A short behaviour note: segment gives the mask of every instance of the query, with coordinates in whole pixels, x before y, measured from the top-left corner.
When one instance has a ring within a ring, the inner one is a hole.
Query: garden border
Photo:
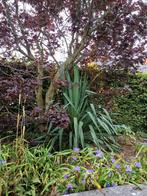
[[[145,183],[145,184],[137,186],[133,185],[126,185],[113,187],[107,188],[102,189],[102,191],[96,190],[89,191],[77,193],[69,194],[66,196],[70,195],[68,196],[146,196],[147,194],[147,183]]]

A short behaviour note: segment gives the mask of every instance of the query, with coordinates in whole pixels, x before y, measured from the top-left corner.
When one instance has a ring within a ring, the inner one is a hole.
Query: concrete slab
[[[69,194],[66,196],[147,196],[147,184],[143,184],[145,185],[139,185],[141,186],[137,187],[133,185],[127,185],[114,187],[106,188],[102,189],[102,191],[96,190],[83,192],[79,193]]]

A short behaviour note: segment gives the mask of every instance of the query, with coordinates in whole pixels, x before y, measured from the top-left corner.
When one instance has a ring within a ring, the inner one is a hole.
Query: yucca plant
[[[83,115],[87,109],[88,107],[88,97],[89,93],[93,93],[89,91],[88,90],[88,83],[86,77],[87,76],[81,76],[78,68],[76,64],[74,67],[74,74],[72,79],[70,75],[70,74],[67,70],[66,76],[68,81],[69,87],[65,89],[63,93],[65,99],[64,100],[65,108],[67,108],[68,113],[70,117],[72,120],[72,122],[75,117],[79,120],[85,119],[84,118],[85,116]]]
[[[108,113],[105,109],[97,110],[95,106],[89,102],[89,96],[94,93],[88,90],[88,82],[85,76],[81,75],[78,67],[75,64],[73,76],[71,76],[68,70],[66,74],[69,85],[63,91],[64,100],[65,108],[67,112],[70,119],[69,127],[65,129],[66,128],[58,128],[60,127],[54,128],[51,124],[49,127],[49,132],[48,132],[52,139],[50,145],[51,143],[53,147],[57,146],[60,150],[67,148],[79,147],[83,147],[91,145],[95,145],[99,148],[106,148],[110,150],[117,149],[117,144],[115,138],[117,134],[117,130],[118,126],[114,125],[112,120]]]
[[[87,113],[89,117],[91,120],[91,122],[89,126],[90,131],[91,135],[91,139],[95,144],[96,146],[100,148],[104,146],[110,150],[117,149],[118,149],[118,145],[116,142],[115,137],[117,136],[117,132],[119,125],[114,125],[114,124],[108,112],[104,109],[103,108],[101,112],[97,112],[93,104],[90,104],[90,109]]]
[[[64,93],[63,94],[65,98],[65,106],[69,115],[71,121],[70,126],[70,131],[68,136],[69,142],[69,146],[72,147],[74,146],[77,147],[81,146],[84,147],[88,145],[94,143],[97,147],[101,148],[105,146],[106,147],[112,150],[112,148],[116,147],[115,137],[117,133],[117,129],[116,128],[113,124],[112,120],[107,111],[104,109],[100,112],[96,112],[94,105],[89,103],[88,96],[93,94],[93,92],[89,91],[88,88],[88,82],[86,76],[81,76],[78,68],[75,64],[74,69],[73,79],[72,77],[71,77],[69,72],[67,72],[67,78],[69,85],[69,87],[65,89]]]
[[[72,78],[70,74],[67,70],[66,75],[68,82],[69,86],[65,89],[63,93],[64,97],[64,101],[65,107],[67,110],[68,114],[70,118],[70,125],[69,130],[70,128],[69,135],[69,145],[71,149],[74,145],[76,147],[80,146],[84,147],[85,145],[84,137],[84,133],[83,131],[86,126],[87,128],[87,124],[85,120],[86,120],[88,108],[89,107],[88,96],[92,94],[94,92],[88,91],[88,82],[86,76],[80,75],[80,73],[79,69],[77,65],[74,65],[74,73]]]

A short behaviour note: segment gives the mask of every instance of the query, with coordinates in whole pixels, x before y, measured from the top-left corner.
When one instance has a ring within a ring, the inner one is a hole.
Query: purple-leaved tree
[[[38,106],[44,109],[46,109],[53,98],[56,89],[54,83],[60,79],[62,73],[66,68],[70,68],[75,63],[80,63],[86,56],[96,61],[99,57],[104,57],[112,61],[111,69],[129,69],[136,63],[143,61],[145,57],[146,28],[147,12],[147,4],[140,0],[137,1],[129,0],[53,0],[0,0],[0,39],[1,55],[7,57],[13,56],[15,52],[22,57],[36,63],[37,69],[37,73],[38,87],[36,91],[36,98]],[[43,90],[44,66],[53,64],[57,68],[52,81],[48,84],[48,86],[44,96],[43,95]],[[56,53],[59,49],[64,51],[65,60],[62,62],[56,58]]]

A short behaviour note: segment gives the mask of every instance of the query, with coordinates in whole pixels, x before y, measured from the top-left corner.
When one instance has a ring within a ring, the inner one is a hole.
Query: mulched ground
[[[118,143],[119,143],[122,149],[121,151],[121,155],[127,160],[128,160],[128,161],[133,159],[134,157],[135,159],[136,151],[136,144],[143,143],[144,141],[144,140],[140,138],[141,139],[138,139],[134,138],[134,139],[129,137],[121,136],[118,138]]]

